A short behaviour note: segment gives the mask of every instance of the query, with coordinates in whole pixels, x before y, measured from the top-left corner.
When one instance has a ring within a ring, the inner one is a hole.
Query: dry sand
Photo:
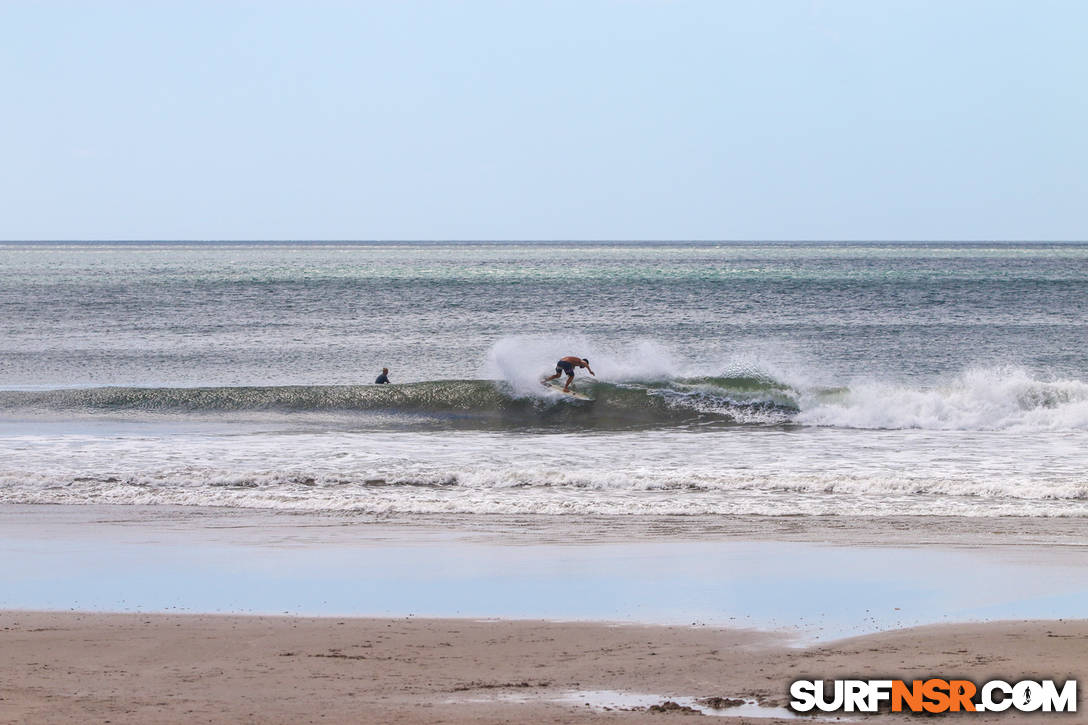
[[[789,683],[796,678],[956,676],[972,679],[1078,678],[1083,683],[1088,672],[1088,620],[983,623],[933,626],[876,634],[799,649],[780,634],[740,630],[522,621],[484,621],[437,619],[350,619],[199,615],[0,612],[0,723],[342,723],[585,722],[589,721],[676,722],[705,716],[597,709],[554,700],[571,691],[612,690],[660,695],[660,701],[677,696],[752,697],[767,705],[785,705]],[[1036,721],[1085,722],[1084,715],[1031,715],[1007,714],[947,715],[974,723]],[[790,720],[732,717],[723,722],[775,723]],[[884,716],[880,720],[912,720],[912,716]]]

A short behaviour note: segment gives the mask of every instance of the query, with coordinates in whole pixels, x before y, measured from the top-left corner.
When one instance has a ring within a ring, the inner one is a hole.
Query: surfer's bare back
[[[574,367],[586,368],[590,374],[594,376],[596,375],[590,367],[588,359],[574,356],[565,356],[556,363],[555,374],[546,378],[542,382],[546,383],[558,378],[565,373],[568,377],[565,385],[563,391],[567,393],[574,378]]]

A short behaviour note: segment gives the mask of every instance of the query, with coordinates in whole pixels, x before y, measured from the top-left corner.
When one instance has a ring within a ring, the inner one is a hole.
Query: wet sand
[[[420,619],[352,619],[198,615],[50,613],[6,611],[0,614],[0,722],[221,723],[338,723],[365,722],[440,723],[675,721],[681,714],[585,705],[596,696],[578,693],[607,690],[648,695],[661,702],[678,697],[754,698],[763,706],[785,706],[789,682],[798,678],[959,676],[975,680],[1088,677],[1088,621],[1010,622],[934,626],[875,634],[798,649],[781,633],[694,627],[659,627],[589,623]],[[970,716],[970,722],[1021,722],[1048,718],[1009,713]],[[729,718],[725,722],[791,722],[786,718]],[[1075,722],[1077,716],[1048,716],[1052,721]],[[883,715],[885,722],[911,717]]]

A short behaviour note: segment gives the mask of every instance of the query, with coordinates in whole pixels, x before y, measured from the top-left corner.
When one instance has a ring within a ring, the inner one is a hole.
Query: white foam
[[[866,382],[853,384],[836,400],[822,400],[816,396],[807,396],[796,420],[801,424],[869,429],[984,430],[1039,431],[1088,430],[1088,384],[1077,380],[1042,380],[1021,369],[1011,368],[972,369],[942,384],[926,388],[882,382]]]
[[[945,431],[857,431],[829,428],[772,431],[736,429],[711,432],[664,431],[554,435],[475,432],[421,432],[212,435],[46,435],[0,438],[0,502],[159,504],[388,513],[659,515],[803,514],[1024,516],[1088,516],[1088,435],[1080,431],[1067,434]]]

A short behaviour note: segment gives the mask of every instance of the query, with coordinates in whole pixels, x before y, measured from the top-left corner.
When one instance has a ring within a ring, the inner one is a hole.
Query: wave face
[[[1055,431],[1088,429],[1088,383],[1077,380],[1041,380],[1018,368],[971,370],[941,384],[925,387],[879,382],[863,382],[841,387],[814,386],[777,380],[768,375],[729,375],[607,382],[579,378],[575,387],[593,397],[592,401],[572,400],[533,383],[479,380],[432,381],[397,385],[180,388],[117,387],[36,391],[0,391],[0,413],[40,413],[127,416],[156,415],[194,416],[284,414],[304,423],[309,417],[363,426],[457,428],[494,430],[545,429],[610,430],[739,426],[809,426],[874,430]]]
[[[398,385],[183,388],[100,388],[69,390],[0,392],[0,410],[123,415],[140,414],[169,414],[202,416],[229,413],[331,414],[345,416],[360,414],[358,422],[366,423],[365,414],[384,414],[383,423],[394,427],[416,425],[494,429],[547,428],[618,429],[690,426],[788,423],[798,410],[787,389],[772,382],[751,378],[702,378],[666,382],[632,383],[580,382],[576,388],[594,397],[592,401],[573,400],[542,387],[532,394],[520,394],[503,382],[474,380],[433,381]]]

